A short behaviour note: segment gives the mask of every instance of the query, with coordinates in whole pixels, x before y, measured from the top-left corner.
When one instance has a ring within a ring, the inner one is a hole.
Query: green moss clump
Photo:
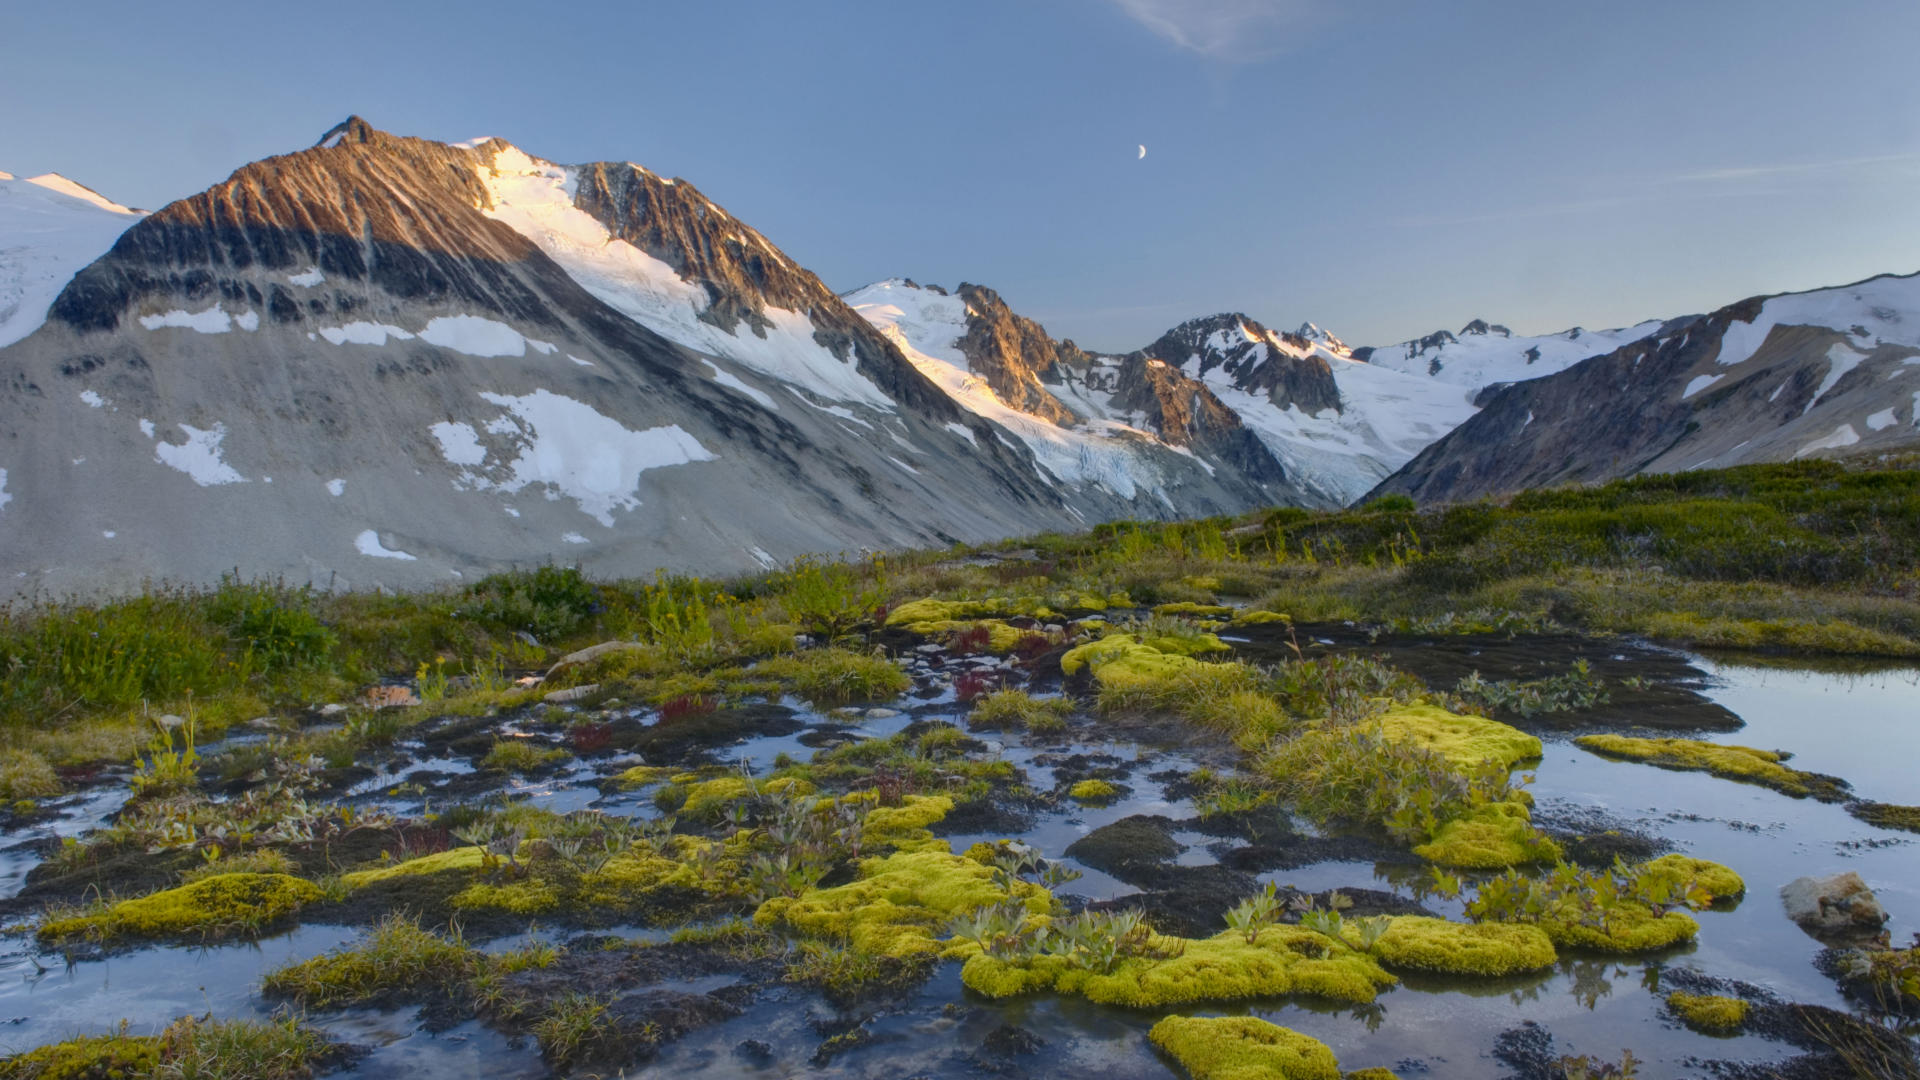
[[[1051,988],[1061,993],[1077,994],[1095,1002],[1139,1009],[1303,994],[1351,1003],[1369,1002],[1397,980],[1366,954],[1302,927],[1281,925],[1263,930],[1254,944],[1234,930],[1200,941],[1153,936],[1144,954],[1121,959],[1108,974],[1071,966],[1058,957],[1042,956],[1017,961],[1003,960],[973,950],[962,968],[962,980],[969,988],[993,998]]]
[[[1101,804],[1112,801],[1120,795],[1120,788],[1110,782],[1099,779],[1088,779],[1074,783],[1069,789],[1068,793],[1071,798],[1081,802],[1096,804]]]
[[[1471,768],[1489,760],[1510,769],[1524,761],[1540,757],[1543,748],[1540,740],[1506,724],[1484,718],[1454,713],[1434,705],[1411,704],[1396,706],[1377,718],[1381,731],[1390,741],[1421,748],[1440,755],[1456,767]]]
[[[322,899],[322,890],[312,882],[282,874],[231,873],[211,876],[186,885],[107,905],[99,911],[48,920],[37,929],[41,941],[55,943],[79,938],[160,937],[197,932],[210,936],[233,932],[255,930],[296,913],[304,905]]]
[[[1744,1022],[1750,1010],[1749,1003],[1741,999],[1718,995],[1696,995],[1675,991],[1665,999],[1668,1006],[1689,1028],[1709,1034],[1729,1034],[1737,1030]]]
[[[365,942],[356,948],[342,949],[268,972],[263,982],[264,993],[293,1000],[308,1008],[323,1009],[369,1001],[393,990],[446,984],[467,978],[479,967],[480,955],[457,936],[449,939],[422,929],[417,920],[392,914],[376,926]]]
[[[1537,927],[1523,924],[1462,924],[1436,918],[1407,916],[1396,917],[1374,946],[1373,953],[1386,967],[1460,975],[1501,976],[1545,969],[1556,963],[1557,955],[1549,935]]]
[[[1847,804],[1847,810],[1858,819],[1870,825],[1880,828],[1920,833],[1920,807],[1891,804],[1869,801],[1857,801]]]
[[[956,601],[925,598],[895,605],[888,611],[885,626],[913,628],[914,624],[964,621],[1008,614],[1009,608],[1006,602],[997,599]]]
[[[752,669],[754,673],[791,684],[797,694],[817,706],[831,706],[890,699],[907,690],[912,682],[898,666],[886,659],[837,648],[820,648],[762,660]]]
[[[1679,771],[1703,771],[1719,777],[1755,783],[1797,798],[1812,796],[1829,802],[1842,797],[1845,790],[1830,778],[1795,770],[1780,763],[1788,756],[1776,751],[1678,738],[1640,738],[1611,734],[1596,734],[1575,738],[1576,744],[1603,756],[1631,760]]]
[[[1211,618],[1224,618],[1234,615],[1235,609],[1229,606],[1214,604],[1203,604],[1186,601],[1156,605],[1152,610],[1155,616],[1191,616]]]
[[[1720,900],[1738,898],[1745,893],[1745,883],[1739,874],[1723,864],[1676,853],[1658,857],[1638,866],[1636,878],[1637,892],[1645,900],[1664,902],[1693,898],[1709,903]]]
[[[1292,623],[1291,617],[1283,613],[1260,609],[1255,609],[1242,612],[1228,621],[1230,626],[1239,627],[1277,623]]]
[[[480,763],[481,768],[519,773],[530,772],[553,762],[570,756],[566,750],[552,747],[541,747],[520,739],[497,740]]]
[[[1045,915],[1051,910],[1052,897],[1038,886],[1015,880],[1011,893],[997,882],[994,870],[945,850],[906,851],[862,861],[859,880],[838,887],[809,889],[797,897],[777,897],[765,901],[755,913],[755,923],[768,927],[784,926],[808,936],[843,942],[859,953],[901,959],[936,955],[941,949],[936,937],[954,917],[1012,898],[1021,901],[1032,915]]]
[[[930,842],[944,846],[944,841],[935,841],[929,829],[952,811],[955,802],[949,796],[908,795],[896,806],[875,806],[868,812],[863,829],[863,840],[870,846],[893,845],[898,848],[918,847]]]
[[[119,1080],[153,1075],[160,1065],[161,1039],[157,1036],[128,1036],[123,1022],[119,1034],[84,1036],[43,1046],[0,1060],[0,1076],[10,1080]]]
[[[1397,1075],[1387,1068],[1376,1066],[1344,1073],[1342,1080],[1398,1080]]]
[[[1148,690],[1165,685],[1200,664],[1190,656],[1175,652],[1167,652],[1124,636],[1114,636],[1069,650],[1061,659],[1062,671],[1070,676],[1086,667],[1103,689]]]
[[[1452,868],[1490,870],[1555,861],[1561,854],[1558,844],[1536,831],[1531,824],[1529,808],[1516,801],[1485,804],[1443,824],[1429,842],[1413,847],[1414,853],[1434,863]]]
[[[1041,732],[1057,731],[1065,727],[1065,719],[1072,710],[1072,703],[1064,698],[1037,699],[1020,689],[1002,688],[978,698],[967,721],[969,726],[977,729],[1020,728]]]
[[[356,889],[372,884],[404,877],[458,870],[478,870],[487,862],[486,850],[478,846],[465,846],[422,856],[379,868],[348,873],[341,878],[345,884]]]
[[[1170,1016],[1156,1023],[1149,1033],[1150,1040],[1180,1063],[1194,1080],[1342,1080],[1333,1050],[1320,1041],[1255,1017],[1231,1017],[1209,1018]]]

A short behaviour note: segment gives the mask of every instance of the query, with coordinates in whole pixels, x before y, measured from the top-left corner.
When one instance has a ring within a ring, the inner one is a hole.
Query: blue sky
[[[1356,344],[1389,343],[1483,316],[1531,333],[1707,310],[1742,297],[1920,269],[1920,5],[1910,0],[1614,0],[1601,4],[1432,0],[971,0],[967,3],[631,2],[292,5],[182,2],[37,5],[10,13],[0,44],[0,167],[23,175],[58,170],[123,202],[152,207],[211,185],[248,160],[301,148],[351,112],[389,131],[453,140],[491,133],[562,163],[621,158],[688,179],[843,291],[880,277],[989,284],[1057,335],[1106,350],[1138,347],[1183,318],[1236,309],[1284,329],[1310,319]]]

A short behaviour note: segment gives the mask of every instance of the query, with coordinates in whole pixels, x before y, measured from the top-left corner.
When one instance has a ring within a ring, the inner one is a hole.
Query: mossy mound
[[[1708,902],[1741,897],[1745,891],[1745,883],[1739,874],[1724,864],[1674,853],[1658,857],[1643,864],[1638,868],[1643,898],[1649,898],[1652,891],[1663,891],[1670,897],[1684,898],[1689,892]]]
[[[0,1060],[0,1076],[10,1080],[120,1080],[153,1075],[161,1063],[161,1039],[157,1036],[113,1035],[85,1036],[42,1046]]]
[[[1059,993],[1076,994],[1094,1002],[1140,1009],[1302,994],[1351,1003],[1366,1003],[1398,981],[1367,955],[1317,933],[1297,926],[1276,926],[1262,930],[1256,943],[1249,944],[1243,935],[1229,931],[1211,938],[1195,940],[1155,936],[1149,944],[1151,954],[1123,959],[1107,974],[1069,966],[1058,957],[1044,956],[1019,961],[1002,960],[973,950],[962,971],[964,985],[989,997],[1002,998],[1053,987]]]
[[[926,598],[898,604],[889,610],[884,624],[890,627],[902,627],[917,633],[931,633],[936,631],[919,630],[918,625],[966,622],[1011,613],[1007,602],[998,599],[959,601]]]
[[[979,729],[1018,728],[1046,732],[1064,727],[1066,718],[1072,712],[1072,703],[1064,698],[1034,698],[1024,690],[1004,688],[992,692],[976,700],[972,713],[967,718],[968,727]]]
[[[984,630],[986,635],[986,651],[997,654],[1011,652],[1029,632],[1012,626],[1003,620],[988,619],[984,620],[932,620],[907,624],[906,629],[914,633],[930,637],[959,635]]]
[[[1520,802],[1488,803],[1443,824],[1430,841],[1412,848],[1415,854],[1439,865],[1463,869],[1490,870],[1555,861],[1561,854],[1556,842],[1533,829],[1528,808]]]
[[[1226,618],[1234,615],[1235,609],[1229,606],[1214,604],[1204,604],[1187,601],[1159,604],[1152,609],[1154,615],[1167,616],[1176,616],[1180,615],[1210,618]]]
[[[1848,804],[1847,809],[1854,817],[1870,825],[1880,828],[1920,833],[1920,806],[1908,806],[1870,801],[1858,801]]]
[[[1126,635],[1115,635],[1071,649],[1061,657],[1062,672],[1070,676],[1086,668],[1103,688],[1149,690],[1163,685],[1190,672],[1201,664],[1189,654],[1228,649],[1215,635],[1205,634],[1192,639],[1157,638],[1150,642],[1143,642]]]
[[[1268,610],[1256,609],[1242,612],[1229,620],[1229,626],[1240,627],[1278,623],[1291,624],[1292,620],[1289,615]]]
[[[423,856],[376,869],[357,871],[344,875],[342,879],[347,886],[355,889],[376,883],[405,877],[459,870],[479,870],[486,862],[486,851],[479,846],[465,846]]]
[[[1541,740],[1509,725],[1484,718],[1454,713],[1433,704],[1398,705],[1379,717],[1377,721],[1384,736],[1393,742],[1415,746],[1443,756],[1453,766],[1471,769],[1488,760],[1510,769],[1521,762],[1540,757],[1542,750]]]
[[[872,847],[891,845],[902,849],[915,848],[930,843],[938,845],[940,850],[947,850],[944,841],[935,841],[929,829],[952,811],[955,802],[951,797],[911,795],[905,797],[898,806],[874,806],[867,815],[862,834],[865,842]]]
[[[1740,1029],[1750,1010],[1749,1003],[1741,999],[1719,995],[1698,995],[1675,991],[1667,997],[1666,1002],[1670,1010],[1690,1028],[1709,1034],[1729,1034]]]
[[[1342,1080],[1336,1057],[1326,1043],[1254,1017],[1201,1018],[1172,1016],[1159,1021],[1149,1032],[1149,1039],[1176,1060],[1194,1080]]]
[[[1590,949],[1597,951],[1628,954],[1656,951],[1684,943],[1697,935],[1699,927],[1694,918],[1679,912],[1656,914],[1639,904],[1619,905],[1607,911],[1604,926],[1599,926],[1564,918],[1543,918],[1539,924],[1556,946]]]
[[[1375,944],[1373,953],[1386,967],[1461,975],[1502,976],[1545,969],[1556,963],[1557,955],[1549,935],[1538,927],[1522,924],[1465,924],[1421,916],[1398,916]]]
[[[1075,783],[1068,789],[1068,795],[1073,799],[1080,802],[1099,805],[1111,802],[1120,796],[1122,789],[1111,782],[1099,779],[1086,779]]]
[[[841,942],[860,953],[903,959],[936,955],[941,947],[936,939],[954,917],[1012,898],[1021,901],[1032,915],[1045,915],[1052,910],[1052,898],[1043,888],[1015,881],[1011,894],[996,882],[994,870],[946,850],[901,851],[861,862],[859,880],[841,886],[809,889],[797,897],[777,897],[763,902],[753,918],[761,926],[785,926],[807,936]]]
[[[210,876],[183,886],[108,905],[103,910],[45,921],[37,931],[40,941],[54,943],[83,938],[102,940],[125,936],[151,938],[197,933],[211,936],[255,930],[292,915],[302,907],[323,898],[322,890],[310,881],[283,874],[232,873]]]
[[[1606,757],[1635,761],[1678,771],[1703,771],[1715,776],[1758,784],[1797,798],[1810,796],[1825,801],[1836,801],[1845,797],[1845,784],[1831,777],[1796,770],[1781,764],[1788,756],[1778,751],[1676,738],[1640,738],[1611,734],[1598,734],[1576,737],[1575,744]]]

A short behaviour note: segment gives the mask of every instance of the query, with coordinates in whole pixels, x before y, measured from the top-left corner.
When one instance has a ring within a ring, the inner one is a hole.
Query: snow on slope
[[[743,326],[735,334],[698,318],[710,302],[705,288],[684,281],[669,265],[610,233],[598,220],[572,203],[577,182],[573,170],[534,157],[495,139],[493,165],[478,172],[494,203],[484,212],[526,236],[596,298],[670,340],[709,356],[737,362],[759,373],[827,398],[892,412],[893,401],[861,373],[852,357],[843,361],[813,340],[814,326],[802,313],[772,308],[764,312],[773,325],[763,338]],[[715,364],[714,379],[769,408],[766,396],[743,388],[736,376]]]
[[[1725,329],[1716,363],[1730,367],[1750,359],[1777,325],[1804,325],[1828,327],[1843,332],[1861,349],[1871,350],[1885,343],[1920,348],[1920,274],[1901,277],[1883,276],[1846,286],[1778,296],[1764,302],[1757,317],[1750,323],[1736,320]],[[1823,386],[1815,401],[1839,378],[1836,374]]]
[[[1138,444],[1159,442],[1152,434],[1098,415],[1070,429],[1004,405],[983,379],[971,373],[956,343],[967,331],[967,314],[964,300],[891,280],[871,284],[844,297],[853,309],[897,344],[911,362],[962,407],[1001,426],[1024,442],[1040,465],[1060,482],[1077,487],[1096,486],[1130,500],[1140,490],[1161,494],[1165,478]]]
[[[1240,388],[1247,378],[1194,354],[1181,363],[1181,371],[1204,382],[1255,433],[1298,482],[1346,505],[1358,498],[1477,411],[1470,401],[1474,389],[1351,359],[1343,343],[1308,323],[1302,331],[1310,346],[1304,350],[1276,334],[1242,324],[1209,335],[1203,347],[1222,354],[1250,345],[1241,373],[1253,372],[1263,363],[1293,363],[1317,356],[1329,364],[1343,407],[1309,413],[1293,402],[1278,406],[1268,394]]]
[[[1366,362],[1384,368],[1468,388],[1469,397],[1491,384],[1523,381],[1557,373],[1589,357],[1605,354],[1656,333],[1664,323],[1657,319],[1622,329],[1591,331],[1576,327],[1563,333],[1533,337],[1512,336],[1511,331],[1476,320],[1457,335],[1443,330],[1418,340],[1373,349]]]
[[[107,251],[118,237],[142,215],[55,173],[22,180],[0,171],[0,348],[22,339],[41,326],[52,303],[74,274]]]

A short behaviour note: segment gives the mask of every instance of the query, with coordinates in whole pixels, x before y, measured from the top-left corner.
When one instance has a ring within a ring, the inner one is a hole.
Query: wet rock
[[[648,647],[638,642],[620,641],[608,641],[566,655],[549,667],[543,679],[551,679],[557,673],[573,667],[589,663],[603,656],[619,652],[643,650]]]
[[[1802,877],[1782,887],[1781,895],[1788,917],[1814,936],[1869,936],[1878,932],[1888,919],[1888,915],[1871,890],[1856,872],[1850,871],[1822,878]]]
[[[543,696],[542,700],[549,704],[567,704],[583,700],[600,690],[600,685],[596,683],[591,683],[552,692]]]
[[[1173,839],[1174,822],[1164,816],[1150,815],[1132,815],[1094,830],[1067,847],[1064,854],[1086,865],[1130,884],[1138,885],[1159,875],[1164,865],[1178,856],[1185,848]]]
[[[1258,890],[1258,882],[1251,876],[1219,865],[1188,867],[1166,864],[1152,880],[1153,887],[1134,895],[1087,905],[1090,910],[1114,911],[1139,909],[1159,933],[1199,938],[1210,937],[1225,929],[1224,916],[1229,909]]]
[[[734,1049],[735,1055],[748,1061],[763,1064],[770,1063],[773,1059],[773,1047],[768,1043],[760,1040],[748,1039],[737,1044]]]
[[[1005,1057],[1036,1052],[1046,1045],[1046,1040],[1029,1030],[1009,1024],[1003,1024],[985,1036],[980,1049],[986,1055]]]
[[[321,717],[330,718],[345,714],[349,708],[343,704],[335,703],[330,703],[319,707],[316,711]]]
[[[898,710],[877,707],[867,709],[864,714],[864,719],[873,720],[889,719],[901,715]]]

